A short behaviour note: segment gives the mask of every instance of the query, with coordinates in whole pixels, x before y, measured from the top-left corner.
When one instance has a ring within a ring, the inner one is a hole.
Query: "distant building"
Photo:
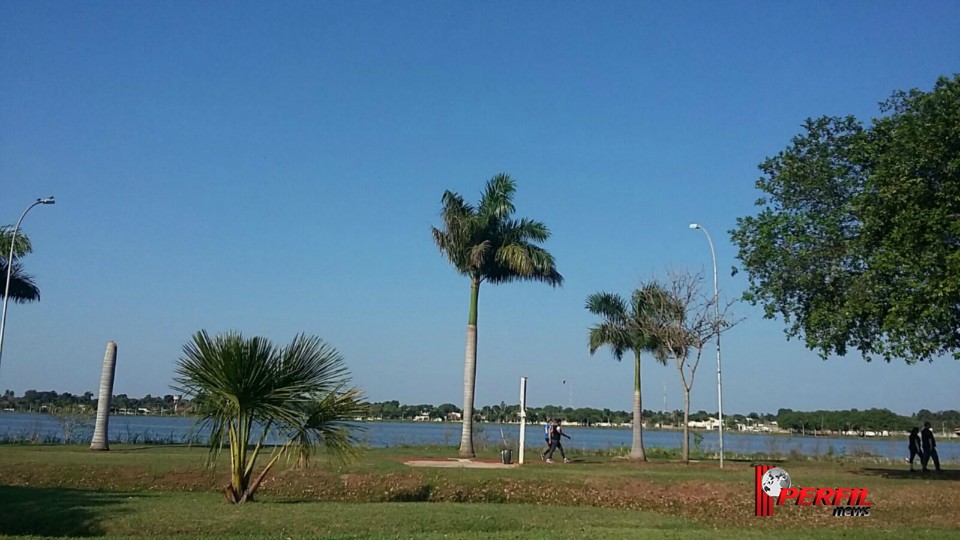
[[[710,417],[705,421],[688,421],[688,427],[696,429],[719,430],[720,423],[718,419]]]

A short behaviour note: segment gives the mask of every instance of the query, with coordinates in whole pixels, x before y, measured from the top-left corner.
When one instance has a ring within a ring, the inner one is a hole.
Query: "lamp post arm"
[[[6,314],[9,297],[10,284],[12,275],[13,261],[14,251],[17,234],[20,226],[27,213],[34,207],[41,204],[54,204],[54,198],[50,197],[45,199],[39,198],[25,209],[21,215],[14,228],[12,234],[9,252],[6,263],[7,267],[6,278],[2,303],[2,314],[0,314],[0,361],[2,361],[2,356]]]

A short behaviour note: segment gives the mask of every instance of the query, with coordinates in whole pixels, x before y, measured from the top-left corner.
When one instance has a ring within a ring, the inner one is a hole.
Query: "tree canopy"
[[[765,194],[757,201],[758,215],[739,218],[731,236],[739,249],[738,257],[750,280],[744,299],[763,306],[766,317],[783,316],[788,337],[800,337],[824,358],[856,349],[868,362],[877,355],[885,360],[928,361],[946,353],[960,359],[960,84],[960,75],[939,78],[931,91],[898,91],[880,105],[883,115],[866,126],[853,117],[824,117],[806,120],[803,132],[784,150],[759,165],[763,173],[756,186]]]

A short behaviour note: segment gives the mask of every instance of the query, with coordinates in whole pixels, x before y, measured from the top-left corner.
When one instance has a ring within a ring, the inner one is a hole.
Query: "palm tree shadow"
[[[939,472],[932,471],[925,473],[919,471],[911,471],[906,469],[870,468],[864,467],[854,473],[869,476],[876,476],[889,479],[902,480],[917,480],[960,481],[960,470],[943,470]]]
[[[104,515],[104,507],[119,505],[126,497],[120,494],[71,489],[0,486],[0,508],[4,508],[0,515],[0,535],[22,535],[56,537],[61,536],[81,537],[86,536],[101,536],[104,532],[99,522]]]

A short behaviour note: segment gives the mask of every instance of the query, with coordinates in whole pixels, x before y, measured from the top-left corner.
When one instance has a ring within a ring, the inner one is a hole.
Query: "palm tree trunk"
[[[473,277],[471,289],[470,311],[468,321],[464,373],[464,399],[461,441],[459,455],[463,457],[471,457],[475,456],[473,441],[473,417],[477,354],[477,316],[478,298],[480,283],[479,279]]]
[[[646,461],[645,451],[643,446],[642,427],[643,421],[642,414],[641,375],[640,355],[639,351],[634,351],[635,357],[635,384],[633,406],[632,447],[630,457],[635,460]]]
[[[689,463],[689,421],[690,399],[690,390],[685,387],[684,402],[683,441],[682,446],[682,459],[685,463]]]
[[[107,344],[102,368],[95,428],[90,448],[91,450],[108,451],[108,423],[115,373],[117,350],[117,344],[110,340]]]

